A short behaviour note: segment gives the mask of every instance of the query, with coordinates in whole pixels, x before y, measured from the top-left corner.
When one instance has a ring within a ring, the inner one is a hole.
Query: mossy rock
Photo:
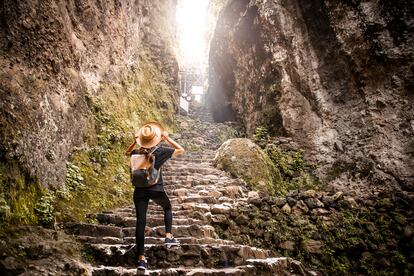
[[[229,140],[222,144],[217,153],[214,161],[217,168],[224,170],[231,174],[232,176],[241,178],[247,182],[253,189],[271,193],[273,194],[277,185],[273,185],[281,181],[280,173],[275,167],[266,153],[257,145],[252,140],[245,138],[235,138]]]

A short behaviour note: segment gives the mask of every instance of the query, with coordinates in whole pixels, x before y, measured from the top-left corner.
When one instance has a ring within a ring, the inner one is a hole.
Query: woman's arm
[[[136,144],[136,138],[134,135],[134,141],[128,148],[125,153],[125,155],[130,156],[132,151],[133,151],[134,148]]]
[[[164,131],[162,135],[164,141],[168,142],[169,144],[173,146],[175,150],[172,155],[172,157],[177,157],[179,155],[183,154],[185,152],[184,148],[175,141],[170,137],[169,137],[168,133]]]

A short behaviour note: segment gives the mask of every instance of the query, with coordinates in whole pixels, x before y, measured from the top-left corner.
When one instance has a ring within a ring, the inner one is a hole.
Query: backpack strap
[[[158,146],[159,145],[155,146],[155,148],[149,153],[152,154],[160,147]]]
[[[160,167],[158,171],[158,173],[157,177],[155,181],[155,185],[158,182],[161,175],[161,171],[162,167]],[[154,169],[155,169],[155,164],[156,158],[154,154],[153,157],[153,161],[151,165],[151,168]],[[149,153],[152,154],[160,147],[158,145]]]

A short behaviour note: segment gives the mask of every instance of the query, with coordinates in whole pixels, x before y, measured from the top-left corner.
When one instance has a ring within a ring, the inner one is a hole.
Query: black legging
[[[144,254],[145,229],[146,223],[146,217],[149,200],[150,199],[162,207],[164,211],[164,217],[165,229],[166,233],[171,233],[172,229],[172,209],[170,201],[166,193],[164,192],[145,190],[139,189],[135,189],[134,194],[134,201],[136,212],[136,238],[137,252],[139,256]]]

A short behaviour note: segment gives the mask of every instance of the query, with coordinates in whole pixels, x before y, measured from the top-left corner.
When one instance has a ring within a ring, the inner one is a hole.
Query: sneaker
[[[171,238],[165,238],[165,244],[167,247],[168,248],[172,247],[173,246],[179,246],[180,244],[180,242],[176,239],[173,237]]]
[[[137,269],[140,270],[146,270],[148,265],[147,266],[147,261],[145,260],[139,260],[138,262]]]

